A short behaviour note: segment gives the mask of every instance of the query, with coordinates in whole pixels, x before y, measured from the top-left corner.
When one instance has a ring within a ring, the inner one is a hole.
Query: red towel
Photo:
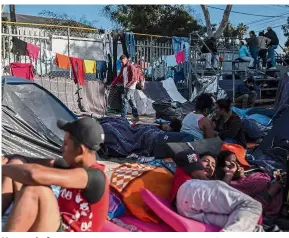
[[[38,58],[40,48],[35,45],[31,44],[32,43],[27,43],[26,54],[28,56],[33,59],[37,60]]]
[[[74,82],[79,84],[80,85],[85,85],[84,70],[84,60],[82,59],[72,57],[68,58],[70,59],[72,70],[74,77]]]
[[[21,77],[19,78],[24,78],[28,79],[32,81],[34,80],[34,72],[33,74],[34,69],[33,65],[30,63],[11,63],[10,66],[10,68],[12,76]]]
[[[185,62],[185,55],[184,51],[181,51],[175,54],[177,64],[179,64]]]

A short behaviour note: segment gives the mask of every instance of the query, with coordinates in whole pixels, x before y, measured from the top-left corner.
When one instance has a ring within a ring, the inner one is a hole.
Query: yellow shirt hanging
[[[84,60],[84,63],[85,73],[92,73],[90,74],[96,73],[96,61],[90,60]]]

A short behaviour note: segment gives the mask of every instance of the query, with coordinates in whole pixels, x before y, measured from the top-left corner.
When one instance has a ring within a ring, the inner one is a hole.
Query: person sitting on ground
[[[63,159],[33,159],[17,155],[12,157],[9,161],[2,159],[2,215],[13,201],[13,207],[5,228],[5,232],[59,232],[63,231],[86,232],[95,232],[100,230],[104,224],[107,217],[109,202],[109,187],[104,170],[104,166],[97,163],[96,158],[96,154],[104,140],[104,133],[102,127],[95,119],[86,117],[70,122],[66,122],[61,120],[57,122],[58,127],[65,131],[63,146]],[[62,188],[57,201],[53,192],[50,187],[52,185],[60,186]]]
[[[239,55],[240,59],[246,62],[250,62],[248,66],[248,68],[254,68],[254,58],[252,58],[249,51],[248,50],[247,46],[245,45],[245,41],[240,41]]]
[[[219,137],[224,141],[228,143],[233,143],[238,144],[246,148],[246,143],[245,134],[242,121],[241,120],[230,108],[231,108],[231,103],[229,99],[221,99],[216,102],[215,107],[215,115],[212,120],[213,127],[215,127],[215,129]]]
[[[254,107],[255,102],[257,97],[258,88],[254,84],[254,79],[252,78],[248,78],[248,79],[237,86],[236,89],[235,94],[236,92],[236,100],[235,98],[236,103],[240,103],[242,109],[243,108]]]
[[[171,202],[175,202],[178,213],[183,216],[203,223],[217,226],[221,228],[221,231],[239,231],[237,232],[246,231],[251,232],[255,230],[262,213],[262,209],[261,204],[245,194],[233,188],[224,182],[222,181],[208,180],[214,176],[216,160],[214,156],[209,153],[205,153],[199,156],[191,149],[179,153],[173,158],[177,166],[173,181]]]
[[[205,41],[203,46],[201,49],[201,58],[206,60],[206,66],[205,64],[206,69],[213,69],[211,68],[217,69],[218,67],[218,56],[217,52],[216,39],[215,37],[211,37]]]
[[[258,54],[259,56],[262,60],[262,69],[266,69],[267,59],[268,45],[270,44],[271,40],[269,38],[265,37],[265,36],[264,32],[260,32],[258,38],[258,42],[259,52]]]
[[[257,68],[258,64],[259,64],[258,55],[258,38],[256,36],[254,31],[250,31],[249,33],[250,37],[248,40],[248,44],[251,55],[254,60],[254,66],[252,67]]]
[[[197,97],[195,109],[195,111],[190,113],[183,119],[182,124],[181,132],[185,132],[194,136],[195,140],[201,140],[205,138],[210,138],[214,137],[214,131],[210,121],[207,117],[209,115],[213,108],[213,101],[212,97],[208,94],[201,94],[201,95]]]
[[[272,27],[268,27],[267,30],[266,34],[265,32],[265,37],[269,38],[271,40],[269,44],[268,45],[268,58],[271,59],[271,63],[272,67],[269,69],[276,69],[276,64],[275,51],[278,47],[279,43],[279,38],[278,38],[276,33],[272,29]]]
[[[225,182],[234,188],[250,196],[261,203],[263,208],[263,213],[267,216],[276,215],[279,213],[283,203],[283,199],[282,186],[281,180],[278,180],[272,183],[271,184],[272,179],[267,173],[263,172],[253,172],[250,174],[246,174],[244,170],[238,161],[236,156],[233,152],[224,150],[218,155],[216,171],[216,178]]]

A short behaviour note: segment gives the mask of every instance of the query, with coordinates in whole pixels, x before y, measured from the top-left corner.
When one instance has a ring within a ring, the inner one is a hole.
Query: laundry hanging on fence
[[[68,56],[56,53],[55,64],[61,69],[70,69],[69,57]]]
[[[190,48],[189,38],[185,37],[177,37],[173,36],[172,41],[173,49],[175,54],[179,52],[180,51],[184,50],[185,56],[185,61],[189,62]]]
[[[169,55],[167,56],[163,56],[163,60],[164,60],[168,68],[169,67],[174,67],[178,64],[176,60],[176,56],[174,55]]]
[[[96,72],[96,61],[92,60],[84,60],[84,65],[85,73],[95,74]]]
[[[34,80],[34,66],[30,63],[11,63],[10,65],[11,75],[14,76],[27,79],[30,80]]]
[[[37,60],[39,56],[39,54],[40,48],[37,46],[33,44],[29,43],[27,43],[26,54],[26,55],[35,60]]]
[[[135,55],[135,43],[134,34],[132,32],[129,32],[125,33],[125,39],[126,45],[128,52],[128,53],[130,57],[134,57]]]
[[[26,42],[21,40],[16,37],[13,37],[12,40],[13,44],[12,51],[13,54],[22,55],[26,55],[27,44]]]
[[[185,55],[184,50],[181,51],[175,54],[175,56],[177,64],[180,64],[185,62]]]
[[[45,59],[44,61],[50,61],[55,59],[56,57],[56,53],[46,49],[43,50],[43,55]]]
[[[108,69],[107,66],[107,62],[105,61],[96,61],[97,69],[96,78],[99,79],[104,80],[106,78],[106,74]]]
[[[69,57],[71,63],[73,75],[74,77],[74,81],[77,85],[77,83],[80,85],[85,85],[84,70],[84,61],[85,60],[72,57]]]

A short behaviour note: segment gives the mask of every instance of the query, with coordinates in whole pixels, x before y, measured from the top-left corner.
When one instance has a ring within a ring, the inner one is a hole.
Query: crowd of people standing
[[[250,62],[248,67],[252,69],[259,68],[260,66],[259,57],[262,61],[262,69],[276,69],[276,64],[275,51],[279,44],[279,40],[277,35],[270,26],[268,27],[266,33],[262,32],[261,31],[257,37],[254,31],[249,32],[250,38],[240,42],[239,55],[240,59],[247,62]]]

